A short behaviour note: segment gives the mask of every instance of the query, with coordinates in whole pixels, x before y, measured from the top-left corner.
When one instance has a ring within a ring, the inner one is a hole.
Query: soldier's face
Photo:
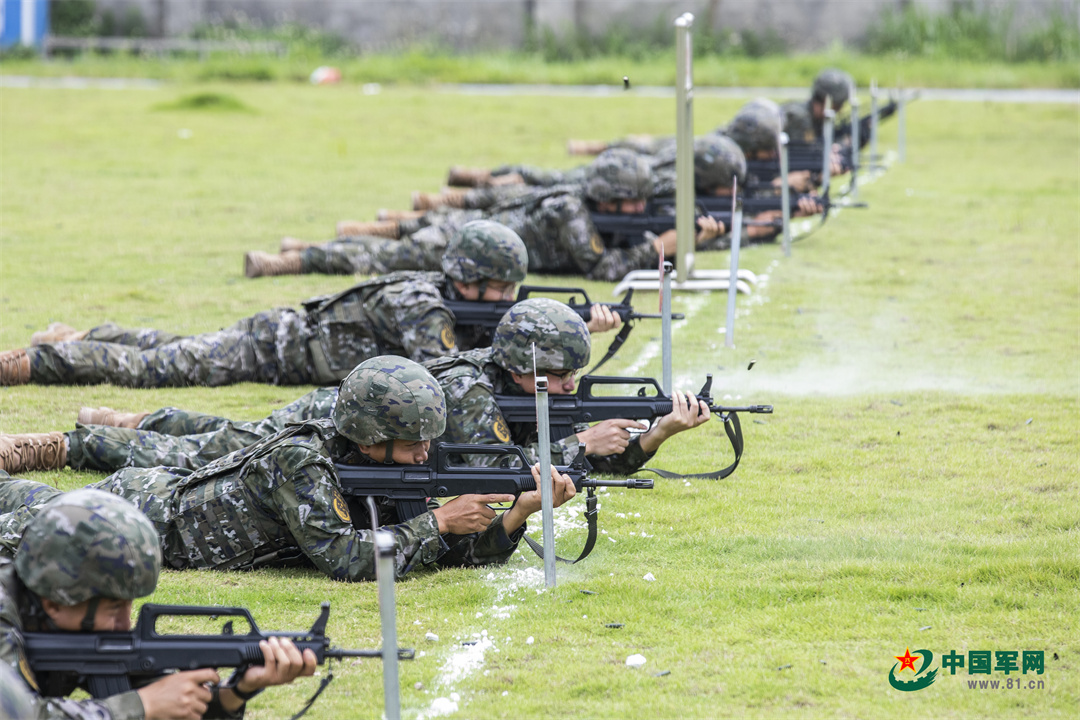
[[[102,632],[116,632],[127,631],[131,629],[132,600],[101,598],[94,619],[93,631]],[[42,607],[59,629],[67,631],[79,631],[90,601],[89,600],[74,606],[61,605],[46,598],[42,598]]]
[[[629,200],[624,200],[604,202],[597,202],[596,207],[598,212],[605,213],[632,214],[641,214],[645,212],[646,202],[644,199],[633,199]]]
[[[576,371],[570,370],[566,371],[551,371],[542,373],[548,378],[548,393],[557,395],[572,394],[576,388]],[[521,375],[516,373],[511,373],[512,378],[526,394],[536,394],[536,379],[534,374]]]
[[[393,444],[391,458],[393,462],[398,464],[415,465],[427,463],[430,441],[405,442],[397,439]],[[374,445],[358,445],[361,451],[366,455],[379,462],[383,462],[386,454],[386,442]]]
[[[482,296],[479,291],[480,283],[474,283],[466,284],[454,281],[456,287],[463,298],[470,301],[483,301],[488,302],[513,301],[516,287],[515,283],[493,280],[489,280]]]

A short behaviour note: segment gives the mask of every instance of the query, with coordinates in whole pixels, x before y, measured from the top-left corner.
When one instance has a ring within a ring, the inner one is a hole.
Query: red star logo
[[[904,656],[893,656],[902,664],[898,672],[902,672],[906,668],[910,667],[914,674],[916,673],[914,665],[915,661],[919,656],[917,655],[911,655],[910,649],[906,649]]]

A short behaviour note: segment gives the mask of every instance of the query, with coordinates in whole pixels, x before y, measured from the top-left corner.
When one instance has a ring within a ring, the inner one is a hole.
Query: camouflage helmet
[[[743,152],[736,142],[730,138],[722,135],[706,135],[695,140],[694,165],[695,187],[700,192],[711,194],[718,188],[728,188],[732,186],[732,177],[736,176],[741,187],[746,175],[746,160]]]
[[[373,445],[390,440],[401,440],[410,442],[430,440],[441,436],[445,430],[447,413],[444,395],[440,385],[424,367],[414,361],[398,356],[386,355],[366,360],[357,366],[342,382],[332,416],[335,427],[341,434],[360,445]]]
[[[851,89],[853,85],[853,78],[845,72],[831,67],[820,72],[813,82],[812,89],[812,99],[819,102],[824,102],[827,95],[831,97],[833,110],[840,109],[849,99]]]
[[[746,155],[758,152],[776,150],[781,126],[781,115],[779,106],[771,100],[764,98],[757,98],[744,105],[723,130],[723,134],[734,140]]]
[[[534,368],[533,346],[535,345],[535,367],[540,370],[577,370],[586,366],[590,360],[591,340],[588,328],[578,313],[559,301],[547,298],[530,298],[514,305],[502,318],[494,333],[492,344],[494,362],[506,370],[520,374],[531,374]]]
[[[784,104],[781,108],[783,115],[783,129],[792,142],[804,142],[809,143],[814,141],[816,136],[815,129],[808,105],[805,101],[792,101]]]
[[[527,249],[518,234],[503,224],[489,220],[476,220],[467,223],[451,238],[441,259],[442,271],[452,279],[464,283],[473,283],[489,280],[517,283],[523,281],[527,272],[528,258]]]
[[[92,598],[134,599],[152,593],[157,584],[161,565],[161,554],[158,534],[151,522],[142,512],[128,501],[104,491],[86,488],[62,494],[45,504],[27,527],[15,554],[15,570],[27,588],[42,597],[66,606],[77,605]]]
[[[638,200],[647,199],[652,193],[652,176],[648,161],[642,156],[628,149],[615,148],[604,151],[596,158],[586,171],[585,193],[588,198],[597,202],[609,202],[623,200]]]

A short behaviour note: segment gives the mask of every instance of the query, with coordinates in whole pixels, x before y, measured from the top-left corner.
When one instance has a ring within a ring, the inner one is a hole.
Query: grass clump
[[[254,112],[254,110],[232,95],[216,92],[201,92],[193,94],[186,95],[172,102],[155,105],[154,110],[169,111],[206,111],[229,112]]]

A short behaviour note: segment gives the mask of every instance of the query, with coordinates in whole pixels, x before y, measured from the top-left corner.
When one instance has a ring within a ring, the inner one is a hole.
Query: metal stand
[[[676,232],[677,238],[676,269],[671,286],[673,290],[727,290],[730,284],[731,275],[727,270],[710,271],[694,270],[694,252],[696,233],[694,222],[693,137],[692,105],[693,101],[692,54],[692,29],[694,18],[692,13],[685,13],[675,20],[677,65],[676,96],[677,113],[676,154]],[[614,289],[616,294],[630,288],[659,291],[664,280],[657,270],[637,270],[627,274]],[[752,273],[740,273],[735,276],[737,291],[749,294],[757,279]]]
[[[830,96],[826,96],[825,101],[823,132],[823,155],[822,178],[822,195],[827,195],[831,181],[831,167],[833,136],[833,126],[835,115],[832,105],[832,100]]]
[[[880,163],[881,157],[878,152],[878,125],[879,121],[878,106],[878,91],[876,79],[872,79],[870,88],[871,104],[870,148],[870,154],[869,159],[871,166],[875,166]]]
[[[400,720],[401,711],[399,675],[399,653],[396,626],[395,579],[394,558],[396,551],[393,533],[374,529],[374,539],[377,553],[376,568],[382,635],[382,648],[384,699],[384,713],[387,720]],[[374,515],[374,505],[372,501],[371,506]]]
[[[741,240],[742,214],[742,204],[736,191],[733,195],[733,209],[731,253],[731,265],[730,276],[738,276],[739,255]],[[729,286],[728,291],[727,313],[725,331],[725,346],[734,349],[734,336],[736,297],[737,293],[735,287]],[[782,184],[786,185],[786,178]],[[737,191],[737,186],[732,189]]]
[[[786,133],[780,132],[778,139],[778,151],[780,164],[783,237],[782,243],[784,256],[789,258],[791,254],[790,203],[790,188],[788,182],[788,156],[787,149],[789,138]]]
[[[538,450],[541,479],[540,483],[543,538],[545,586],[549,588],[556,587],[556,556],[554,544],[553,502],[553,483],[551,473],[550,430],[548,404],[548,382],[546,377],[537,375],[534,361],[535,392],[538,432]]]
[[[850,93],[851,113],[851,132],[852,166],[848,195],[855,202],[858,198],[858,173],[860,162],[860,144],[859,103],[857,95],[857,88],[853,86]]]
[[[902,88],[898,88],[898,107],[897,111],[898,117],[897,159],[897,162],[904,162],[906,158],[906,103],[904,93]]]
[[[672,333],[671,284],[673,269],[672,263],[665,261],[663,265],[663,286],[661,298],[662,330],[663,371],[662,380],[662,389],[670,397],[672,390]]]

